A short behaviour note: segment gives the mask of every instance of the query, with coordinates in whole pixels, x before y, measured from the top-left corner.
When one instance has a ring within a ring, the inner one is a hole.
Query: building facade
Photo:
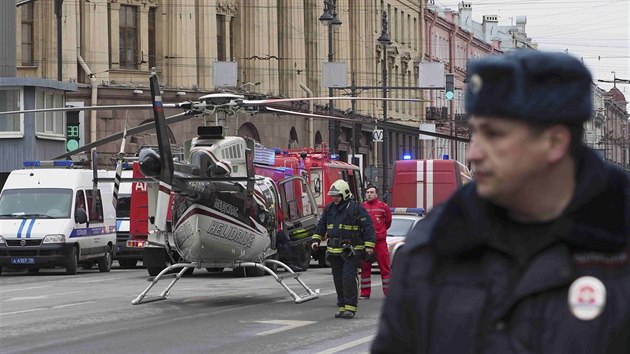
[[[42,0],[23,4],[17,8],[16,35],[17,77],[55,80],[59,76],[63,82],[76,84],[77,91],[66,94],[64,105],[150,104],[148,80],[152,66],[157,69],[165,103],[193,100],[208,93],[225,91],[236,92],[251,98],[328,96],[328,88],[323,85],[323,67],[329,51],[327,27],[319,22],[324,7],[321,0],[196,0],[82,0],[61,2],[61,44],[57,40],[57,20],[53,0]],[[499,26],[497,15],[485,15],[481,24],[472,20],[472,3],[461,2],[457,10],[441,8],[428,0],[371,0],[359,2],[336,0],[336,13],[343,24],[332,35],[331,52],[335,62],[346,62],[348,87],[333,90],[335,95],[354,95],[360,97],[382,97],[382,60],[386,59],[389,97],[420,98],[427,102],[389,102],[388,107],[388,171],[404,154],[414,158],[440,158],[443,154],[464,162],[466,144],[446,139],[418,140],[419,123],[433,124],[438,133],[468,137],[463,106],[463,92],[466,63],[469,59],[521,48],[536,48],[525,32],[526,18],[520,16],[514,26]],[[229,134],[249,136],[269,147],[317,147],[329,142],[328,121],[248,110],[229,116],[199,116],[170,126],[173,143],[180,144],[194,136],[198,125],[223,123]],[[383,104],[379,101],[334,102],[333,114],[356,121],[354,135],[352,122],[343,121],[335,149],[343,160],[353,153],[354,142],[365,167],[382,171],[382,143],[372,143],[372,131],[383,126]],[[112,110],[80,113],[80,146],[123,130],[124,126],[133,127],[152,119],[151,110]],[[417,90],[420,66],[424,62],[443,62],[445,71],[455,75],[456,94],[453,100],[445,100],[443,90]],[[214,62],[233,62],[237,64],[236,83],[232,88],[215,86],[213,68]],[[130,136],[126,150],[132,154],[142,145],[155,144],[154,132]],[[290,105],[289,109],[328,114],[327,99],[310,106],[305,103]],[[110,143],[98,148],[103,164],[112,163],[120,143]],[[382,11],[387,13],[390,42],[385,53],[377,41],[382,30]],[[380,174],[367,176],[379,185]],[[167,110],[167,116],[182,112]]]

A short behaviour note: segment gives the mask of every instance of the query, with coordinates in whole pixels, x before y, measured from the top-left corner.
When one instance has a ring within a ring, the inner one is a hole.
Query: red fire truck
[[[414,208],[423,208],[428,211],[434,206],[448,199],[458,188],[472,180],[472,174],[466,166],[455,160],[399,160],[395,162],[393,182],[391,190],[392,200],[391,207]]]

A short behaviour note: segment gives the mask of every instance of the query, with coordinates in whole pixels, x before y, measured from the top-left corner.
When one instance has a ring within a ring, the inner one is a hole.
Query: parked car
[[[404,245],[405,239],[414,226],[424,218],[425,214],[425,210],[421,208],[392,208],[392,223],[390,227],[387,231],[387,243],[390,256],[390,264],[393,264],[395,255],[398,249]]]

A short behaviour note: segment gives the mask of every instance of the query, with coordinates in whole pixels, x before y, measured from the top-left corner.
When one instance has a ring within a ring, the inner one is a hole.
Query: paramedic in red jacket
[[[392,222],[392,217],[390,207],[384,202],[378,200],[378,189],[373,185],[369,185],[366,190],[366,197],[367,201],[361,204],[368,212],[372,220],[376,234],[376,245],[374,249],[382,280],[382,287],[384,295],[387,295],[390,275],[390,262],[386,239],[387,231]],[[360,299],[369,299],[371,292],[371,274],[372,262],[363,260],[362,265]]]

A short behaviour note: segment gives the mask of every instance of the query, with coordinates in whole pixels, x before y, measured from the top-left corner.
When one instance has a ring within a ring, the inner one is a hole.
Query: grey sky
[[[583,60],[593,73],[594,79],[614,80],[611,71],[615,71],[617,78],[630,79],[630,0],[466,0],[472,3],[473,19],[477,22],[482,22],[482,15],[499,15],[499,25],[511,25],[517,16],[527,16],[526,30],[528,37],[538,44],[540,50],[565,51]],[[457,11],[459,0],[435,0],[436,5],[451,8]],[[626,101],[630,100],[630,84],[618,84],[617,87],[626,95]],[[611,88],[612,84],[597,82],[598,86],[606,90]]]

